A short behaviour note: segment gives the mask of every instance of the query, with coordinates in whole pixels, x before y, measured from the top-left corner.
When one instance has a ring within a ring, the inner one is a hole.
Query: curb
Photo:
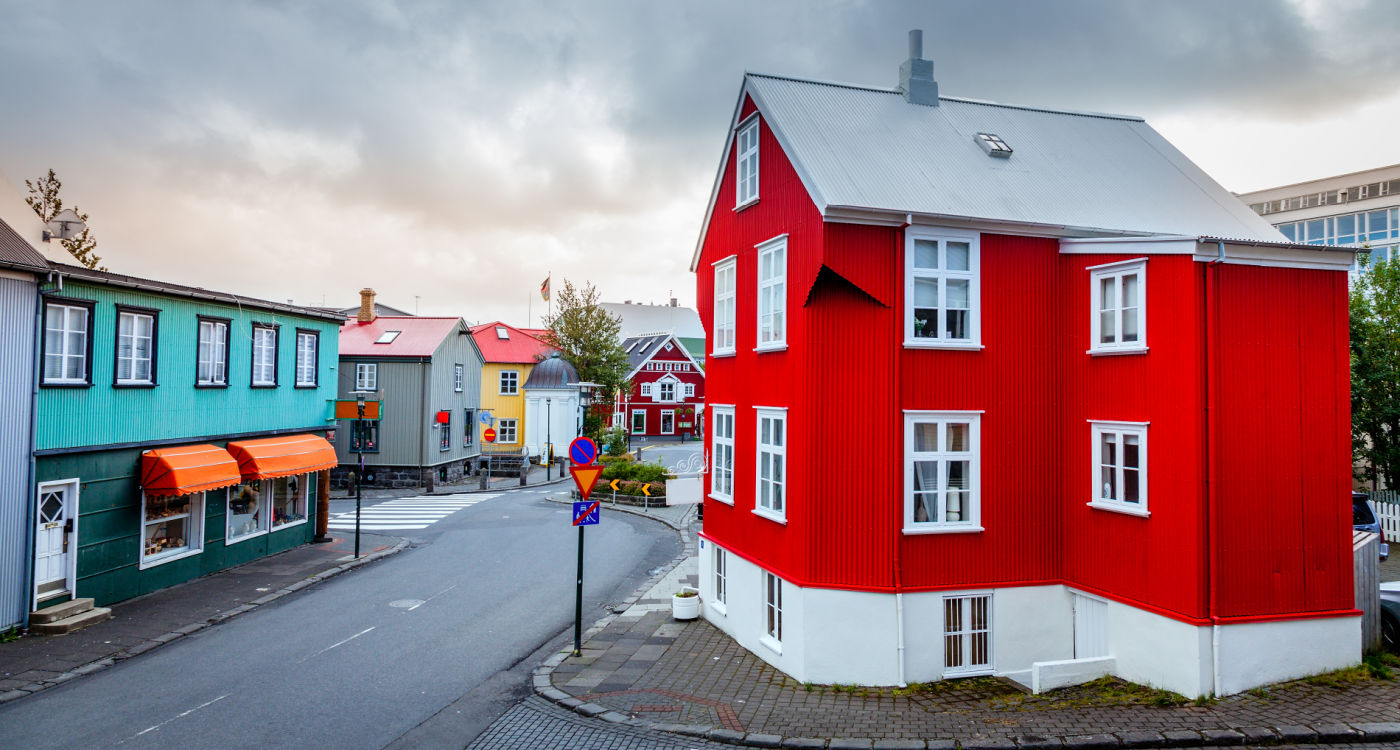
[[[193,623],[154,637],[116,653],[73,668],[50,679],[34,683],[0,694],[0,706],[76,678],[95,673],[112,666],[117,663],[148,652],[214,625],[219,624],[254,609],[333,577],[399,552],[409,545],[409,539],[400,539],[395,545],[327,569],[234,608],[219,613],[204,621]]]
[[[628,513],[636,516],[653,520],[668,526],[679,532],[683,532],[687,527],[692,515],[689,511],[683,516],[681,522],[677,523],[633,506],[604,504],[600,502],[600,508],[615,511]],[[570,495],[569,499],[546,498],[551,502],[563,504],[571,504],[574,496]],[[680,562],[678,560],[667,568],[667,572]],[[685,544],[690,545],[693,541],[686,541]]]

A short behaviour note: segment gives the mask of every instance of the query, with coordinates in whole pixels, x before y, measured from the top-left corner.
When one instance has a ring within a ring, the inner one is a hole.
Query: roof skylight
[[[990,156],[1002,158],[1007,158],[1013,153],[1013,149],[1001,138],[995,134],[985,133],[977,133],[975,139],[980,147]]]
[[[384,331],[375,342],[377,344],[390,344],[400,335],[401,331],[394,330]]]
[[[509,340],[509,335],[508,331],[505,327],[501,326],[497,326],[495,329],[498,339],[503,340]]]

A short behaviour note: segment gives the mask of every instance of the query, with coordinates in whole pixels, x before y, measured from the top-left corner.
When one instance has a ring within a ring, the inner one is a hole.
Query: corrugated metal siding
[[[430,379],[430,398],[424,418],[432,425],[436,412],[445,410],[451,413],[450,450],[442,451],[440,447],[440,436],[435,429],[429,437],[428,459],[430,464],[461,460],[479,453],[479,441],[475,440],[470,448],[463,446],[464,429],[473,429],[474,425],[464,425],[464,409],[479,409],[481,389],[481,362],[468,334],[447,336],[434,354]],[[454,391],[455,364],[463,364],[464,374],[463,391]]]
[[[29,527],[29,511],[32,501],[29,480],[29,456],[32,443],[31,424],[34,365],[33,348],[37,287],[33,280],[0,278],[0,402],[6,405],[0,416],[0,630],[21,623],[29,602],[26,550],[31,531]]]
[[[335,398],[338,326],[328,321],[136,292],[119,288],[73,282],[64,284],[63,297],[96,300],[92,328],[92,386],[87,388],[40,388],[38,449],[68,448],[288,429],[322,425],[331,428],[329,401]],[[158,309],[157,388],[113,388],[116,304]],[[195,388],[199,314],[231,319],[227,388]],[[251,388],[251,323],[279,323],[277,388]],[[320,352],[317,388],[295,389],[296,328],[318,330]]]
[[[377,369],[378,396],[368,397],[382,400],[379,433],[380,449],[378,453],[365,453],[364,460],[366,465],[391,466],[419,466],[434,463],[437,450],[436,439],[432,443],[430,453],[423,414],[428,408],[425,377],[426,363],[379,361]],[[343,464],[354,464],[358,458],[348,450],[351,427],[347,422],[337,433],[337,452]],[[349,399],[354,387],[354,362],[346,361],[342,366],[343,373],[340,379],[341,397]]]
[[[1350,432],[1346,273],[1227,265],[1218,268],[1220,388],[1221,480],[1218,550],[1220,567],[1215,576],[1222,617],[1349,609],[1353,604],[1350,550]]]
[[[501,372],[511,370],[518,372],[518,385],[522,387],[533,370],[534,364],[515,364],[487,363],[482,367],[481,386],[481,408],[491,411],[498,424],[501,419],[517,419],[517,440],[509,445],[520,446],[524,440],[525,416],[525,400],[523,387],[517,389],[517,395],[501,395],[499,385]],[[487,427],[479,422],[476,426],[478,444],[483,443],[481,436]],[[497,442],[497,446],[508,445]]]

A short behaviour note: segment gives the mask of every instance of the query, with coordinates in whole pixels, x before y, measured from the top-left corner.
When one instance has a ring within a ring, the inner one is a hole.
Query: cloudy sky
[[[377,288],[382,302],[420,312],[524,323],[528,302],[546,275],[595,282],[605,300],[695,301],[689,262],[744,69],[892,87],[910,28],[923,28],[942,94],[1016,103],[1141,115],[1229,189],[1243,191],[1400,162],[1400,14],[1390,0],[1012,1],[943,2],[706,0],[415,2],[54,2],[0,0],[0,170],[15,183],[56,169],[68,200],[89,213],[101,255],[112,270],[298,303],[350,306],[363,285]]]

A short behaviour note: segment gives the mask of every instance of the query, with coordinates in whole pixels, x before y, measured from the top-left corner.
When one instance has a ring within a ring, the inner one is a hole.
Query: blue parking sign
[[[595,525],[599,523],[599,501],[577,501],[573,503],[573,526]]]

